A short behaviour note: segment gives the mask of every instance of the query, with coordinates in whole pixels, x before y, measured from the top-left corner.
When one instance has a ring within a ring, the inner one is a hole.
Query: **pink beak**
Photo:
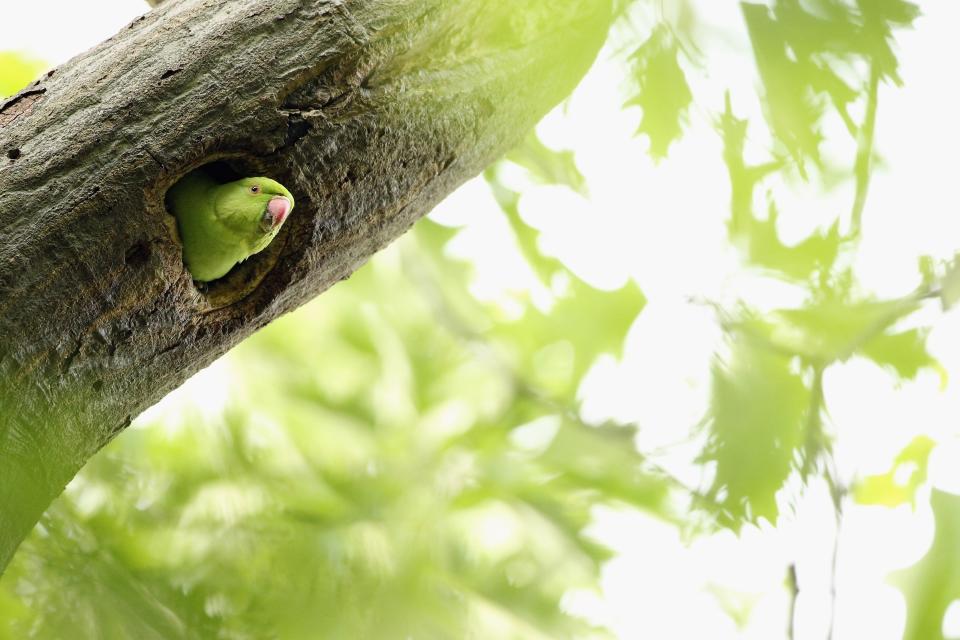
[[[283,196],[278,196],[271,199],[267,206],[267,210],[271,218],[271,226],[275,228],[281,225],[289,214],[291,207],[289,200]]]

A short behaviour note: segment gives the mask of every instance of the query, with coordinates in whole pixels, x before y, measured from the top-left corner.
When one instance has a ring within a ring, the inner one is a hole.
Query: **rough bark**
[[[128,425],[133,417],[252,332],[343,279],[461,183],[513,145],[550,108],[566,96],[591,63],[605,35],[611,7],[604,0],[173,0],[137,19],[110,40],[53,71],[0,108],[0,572],[50,502],[90,456]],[[271,247],[210,286],[199,287],[184,268],[173,219],[164,208],[164,191],[187,171],[205,165],[218,176],[268,175],[284,183],[296,196],[297,209]]]

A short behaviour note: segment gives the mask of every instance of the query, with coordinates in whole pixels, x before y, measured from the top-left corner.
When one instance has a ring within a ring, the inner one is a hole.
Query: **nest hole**
[[[225,275],[215,280],[204,282],[194,280],[194,286],[203,299],[206,312],[229,306],[249,296],[264,280],[278,262],[287,236],[286,224],[275,239],[262,251],[237,264]],[[174,221],[176,217],[173,212],[169,197],[170,189],[184,179],[198,172],[217,183],[224,184],[248,177],[266,175],[256,163],[244,157],[229,157],[218,159],[193,168],[171,184],[164,194],[165,209]],[[184,270],[190,271],[184,263]]]
[[[124,256],[125,264],[130,267],[141,267],[149,262],[151,255],[151,249],[149,244],[145,242],[138,242],[127,249]]]

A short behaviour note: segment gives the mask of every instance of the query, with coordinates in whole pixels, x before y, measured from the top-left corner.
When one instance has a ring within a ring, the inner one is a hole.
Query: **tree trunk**
[[[611,14],[606,0],[172,0],[131,23],[113,38],[55,70],[0,107],[0,557],[0,572],[47,506],[86,461],[143,410],[254,331],[346,277],[451,191],[517,142],[546,111],[566,96],[589,66],[605,36]],[[184,268],[174,220],[164,207],[164,192],[188,171],[203,166],[220,179],[249,175],[269,175],[286,185],[296,197],[296,210],[272,245],[218,281],[201,287]]]

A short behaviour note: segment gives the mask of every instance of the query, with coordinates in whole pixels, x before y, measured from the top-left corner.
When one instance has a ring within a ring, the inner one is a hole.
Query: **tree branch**
[[[596,55],[608,28],[611,8],[606,0],[245,0],[179,0],[150,11],[108,41],[51,72],[0,108],[0,572],[45,508],[86,461],[142,411],[249,334],[345,277],[459,185],[518,142],[543,114],[570,92]],[[297,209],[272,246],[208,287],[197,287],[183,266],[174,220],[164,208],[164,194],[183,174],[201,165],[220,176],[267,175],[285,184],[296,196]]]

